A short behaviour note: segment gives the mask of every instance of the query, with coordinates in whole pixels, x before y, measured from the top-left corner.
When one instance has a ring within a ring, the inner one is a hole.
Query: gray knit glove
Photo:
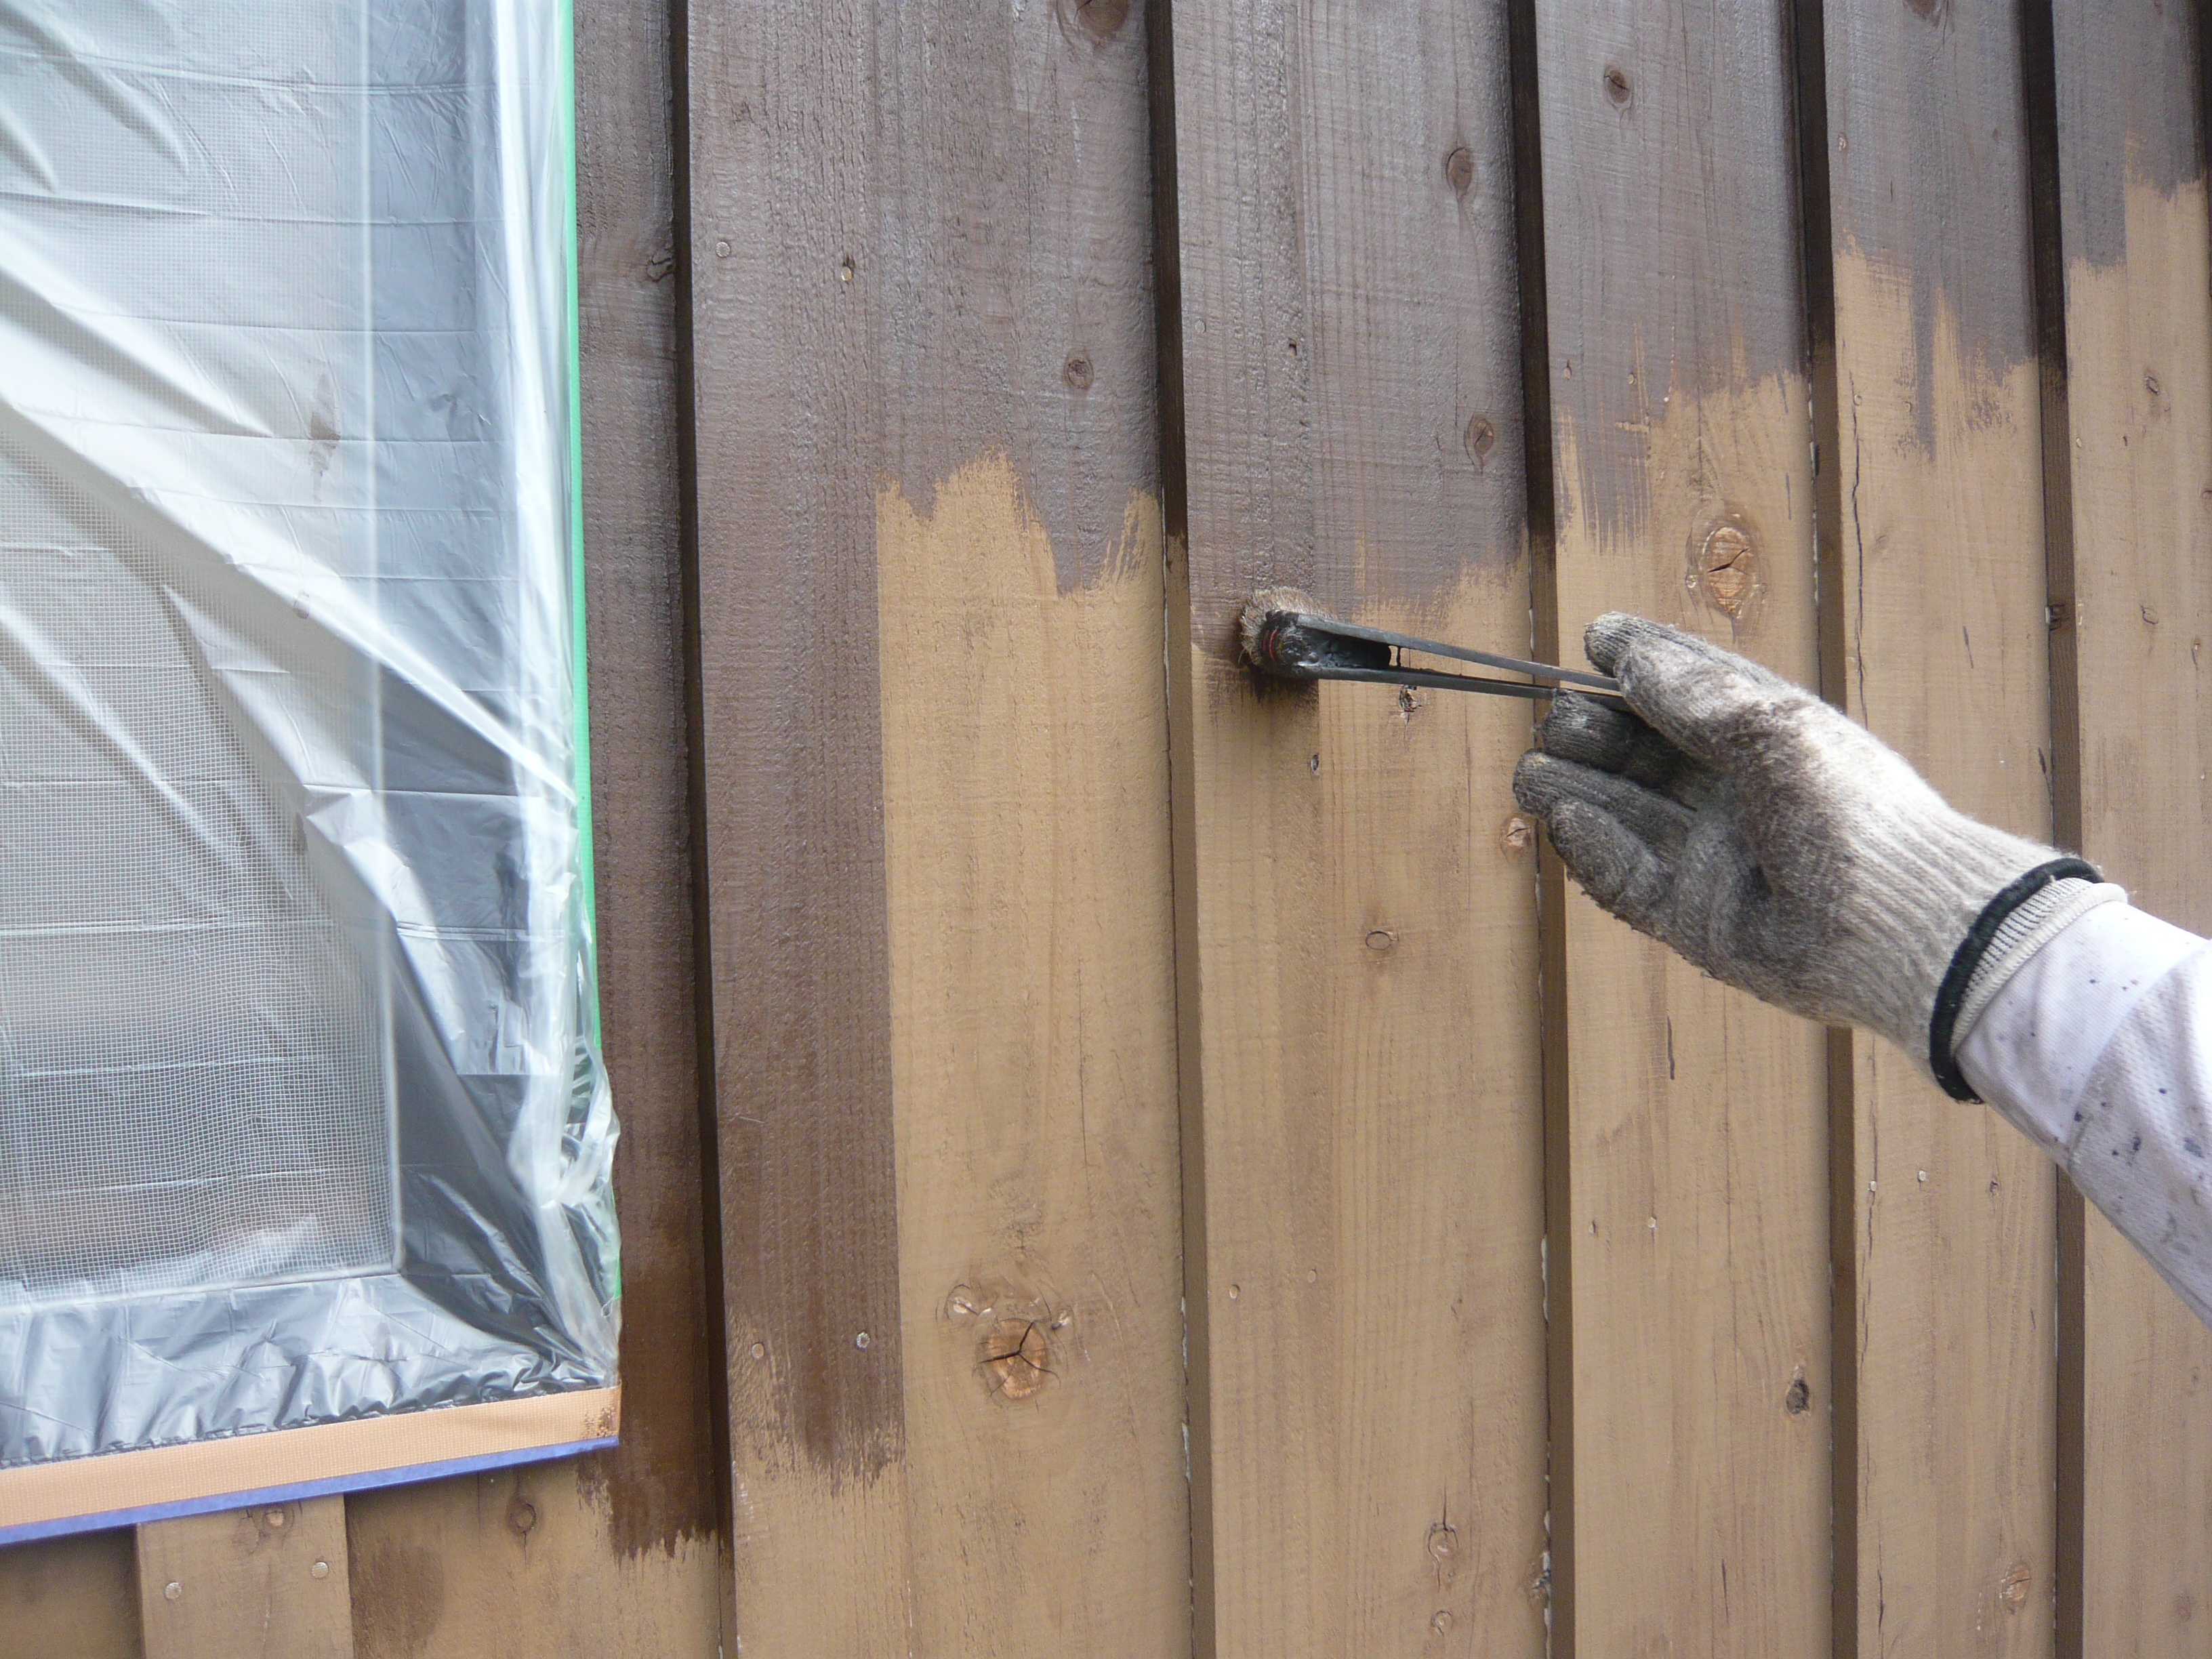
[[[1559,695],[1513,778],[1520,806],[1544,821],[1565,866],[1597,903],[1718,979],[1818,1022],[1871,1028],[1928,1066],[1930,1014],[1955,954],[2000,890],[2057,856],[2051,849],[1978,823],[1949,807],[1902,757],[1834,708],[1753,662],[1664,625],[1616,611],[1597,618],[1584,634],[1589,661],[1618,678],[1632,714],[1581,694]]]

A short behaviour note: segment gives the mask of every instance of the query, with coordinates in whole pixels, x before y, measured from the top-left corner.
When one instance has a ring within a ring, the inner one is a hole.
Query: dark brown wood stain
[[[586,578],[592,709],[599,992],[605,1053],[622,1126],[614,1175],[623,1240],[623,1419],[618,1449],[588,1461],[585,1476],[605,1481],[615,1547],[627,1555],[716,1530],[716,1492],[708,1400],[720,1387],[720,1346],[705,1324],[685,733],[673,262],[667,15],[658,6],[620,0],[579,7],[575,22]]]
[[[1122,7],[1067,3],[1018,20],[952,3],[863,8],[855,27],[828,29],[810,5],[688,12],[690,244],[697,493],[699,680],[728,1353],[745,1380],[732,1432],[764,1460],[866,1481],[901,1453],[903,1435],[885,928],[875,547],[878,490],[895,486],[927,514],[939,481],[982,453],[1006,453],[1051,535],[1063,591],[1095,577],[1121,535],[1131,487],[1155,487],[1155,379],[1147,257],[1144,128],[1124,112],[1142,100],[1145,40]]]
[[[1957,331],[1961,365],[1995,381],[2033,355],[2029,234],[2017,11],[2014,8],[1941,5],[1920,10],[1899,5],[1837,5],[1825,8],[1830,202],[1833,244],[1839,258],[1856,252],[1907,286],[1918,380],[1914,402],[1923,452],[1933,447],[1934,343],[1939,309]]]
[[[1787,42],[1776,20],[1701,15],[1701,7],[1650,4],[1600,15],[1547,7],[1537,11],[1543,117],[1550,393],[1559,417],[1573,434],[1581,477],[1559,478],[1561,513],[1589,513],[1609,529],[1630,535],[1650,527],[1650,434],[1674,403],[1704,392],[1764,384],[1803,368],[1805,353],[1796,235],[1796,167],[1760,162],[1794,151]],[[1805,418],[1777,398],[1777,419]]]

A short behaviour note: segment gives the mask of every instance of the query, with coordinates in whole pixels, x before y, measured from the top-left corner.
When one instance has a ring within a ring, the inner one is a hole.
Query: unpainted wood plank
[[[1829,243],[1814,250],[1832,282],[1834,354],[1830,545],[1824,690],[1903,753],[1961,810],[2038,840],[2051,836],[2039,391],[2033,348],[2020,19],[2016,8],[1913,3],[1899,6],[1826,8],[1822,58]],[[2051,1650],[2055,1478],[2055,1184],[2047,1158],[1990,1111],[1952,1103],[1894,1049],[1862,1035],[1839,1043],[1832,1072],[1838,1350],[1852,1355],[1855,1395],[1849,1443],[1838,1449],[1837,1652],[2040,1655]]]
[[[1189,1644],[1174,1024],[1159,507],[1152,490],[1132,489],[1122,533],[1092,580],[1062,592],[1048,528],[1006,453],[988,453],[939,483],[927,510],[887,485],[879,507],[878,566],[894,1089],[897,1111],[910,1532],[916,1572],[915,1652],[1180,1654]]]
[[[1264,4],[1176,11],[1164,52],[1156,161],[1170,240],[1161,262],[1170,501],[1170,624],[1174,746],[1198,1645],[1210,1655],[1540,1653],[1545,1638],[1541,1167],[1533,845],[1510,797],[1510,770],[1529,732],[1527,708],[1502,701],[1363,686],[1258,688],[1237,659],[1236,617],[1255,587],[1295,582],[1338,613],[1522,653],[1529,644],[1505,8],[1432,4],[1391,9]]]
[[[0,1659],[137,1659],[141,1653],[134,1531],[127,1528],[55,1539],[0,1550]]]
[[[885,2],[824,15],[814,5],[690,8],[687,74],[700,684],[732,1430],[738,1638],[749,1654],[1032,1653],[1056,1644],[1168,1655],[1188,1650],[1169,927],[1143,17],[1127,5],[1044,0],[1012,11]]]
[[[200,1659],[216,1654],[247,1659],[353,1659],[356,1650],[349,1594],[344,1498],[327,1497],[142,1524],[137,1529],[137,1594],[146,1659]]]
[[[574,15],[584,528],[592,721],[599,991],[604,1052],[622,1126],[614,1175],[623,1243],[623,1423],[618,1449],[573,1465],[496,1477],[495,1486],[528,1492],[529,1534],[516,1534],[476,1475],[355,1498],[349,1527],[361,1575],[356,1619],[363,1653],[473,1656],[518,1646],[539,1654],[714,1655],[726,1571],[716,1516],[720,1341],[705,1307],[686,741],[668,9],[635,0],[585,0]]]
[[[1571,1413],[1571,1455],[1553,1464],[1554,1505],[1571,1518],[1555,1552],[1554,1652],[1814,1653],[1829,1620],[1829,1310],[1825,1048],[1820,1030],[1711,981],[1607,915],[1571,886],[1547,925],[1562,930],[1563,979],[1547,1009],[1564,1075],[1553,1077],[1551,1274],[1569,1316],[1553,1319],[1555,1418]],[[1625,609],[1700,633],[1810,685],[1817,680],[1810,436],[1788,51],[1781,12],[1674,0],[1599,16],[1559,7],[1535,9],[1556,541],[1550,597],[1561,660],[1580,661],[1581,631],[1595,614]]]
[[[2200,11],[2136,0],[2054,7],[2059,248],[2063,255],[2071,525],[2067,592],[2052,593],[2073,648],[2073,742],[2081,850],[2139,905],[2200,933],[2212,930],[2212,700],[2199,659],[2212,627],[2212,253],[2199,100]],[[2212,1616],[2212,1435],[2203,1407],[2212,1387],[2212,1335],[2101,1217],[2088,1210],[2063,1279],[2078,1293],[2079,1323],[2061,1321],[2083,1385],[2063,1443],[2079,1458],[2078,1513],[2063,1517],[2080,1552],[2061,1596],[2060,1651],[2073,1654],[2183,1654],[2202,1644],[2200,1620]]]

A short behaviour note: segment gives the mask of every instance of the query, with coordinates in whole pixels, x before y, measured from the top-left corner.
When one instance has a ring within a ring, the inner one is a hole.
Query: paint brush
[[[1345,622],[1322,611],[1309,595],[1297,589],[1279,586],[1257,592],[1241,613],[1243,653],[1254,666],[1270,676],[1295,680],[1347,680],[1462,690],[1534,699],[1549,698],[1562,686],[1586,689],[1619,703],[1619,683],[1607,676],[1559,667]],[[1539,683],[1522,683],[1411,666],[1405,660],[1407,653],[1448,658],[1524,675]]]

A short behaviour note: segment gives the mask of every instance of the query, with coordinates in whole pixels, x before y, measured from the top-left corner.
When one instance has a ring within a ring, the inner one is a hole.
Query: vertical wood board
[[[0,1549],[0,1659],[138,1659],[142,1653],[134,1532],[120,1528]]]
[[[353,1659],[356,1650],[349,1606],[345,1498],[326,1497],[141,1525],[137,1531],[137,1588],[145,1659],[198,1659],[217,1654],[245,1659]]]
[[[1553,1321],[1553,1419],[1571,1417],[1571,1454],[1554,1463],[1554,1510],[1569,1517],[1555,1553],[1555,1652],[1811,1653],[1828,1625],[1828,1260],[1823,1042],[1818,1029],[1717,984],[1567,889],[1555,914],[1564,978],[1553,993],[1551,1275],[1569,1316]],[[1556,561],[1539,618],[1566,661],[1580,662],[1582,628],[1601,611],[1624,609],[1699,633],[1808,684],[1816,679],[1810,427],[1794,180],[1796,160],[1783,16],[1689,2],[1597,17],[1540,7],[1535,13]]]
[[[1826,693],[1905,755],[1961,811],[2039,841],[2051,836],[2039,393],[2033,352],[2020,21],[2016,8],[1913,3],[1886,8],[1827,7],[1825,18],[1826,219],[1835,358],[1832,502],[1834,584],[1826,592]],[[2041,1152],[1988,1109],[1950,1102],[1899,1054],[1862,1034],[1838,1044],[1832,1072],[1838,1347],[1854,1355],[1851,1443],[1838,1449],[1837,1653],[1960,1652],[2029,1656],[2051,1651],[2055,1541],[2055,1180]]]
[[[2077,815],[2082,853],[2144,908],[2200,933],[2212,931],[2211,697],[2199,662],[2212,618],[2212,250],[2201,132],[2199,11],[2117,1],[2053,7],[2059,251],[2063,258],[2066,420],[2072,518],[2066,590],[2051,594],[2071,645],[2073,730]],[[2063,1518],[2080,1553],[2061,1599],[2061,1652],[2179,1654],[2201,1643],[2197,1620],[2212,1614],[2205,1578],[2212,1546],[2212,1438],[2202,1419],[2212,1375],[2212,1336],[2125,1241],[2092,1211],[2083,1215],[2063,1281],[2075,1291],[2075,1325],[2061,1328],[2082,1382],[2062,1442],[2079,1462],[2076,1512]]]
[[[1167,836],[1143,18],[1126,6],[1053,2],[1000,15],[949,4],[689,9],[686,64],[703,782],[731,1402],[737,1635],[750,1653],[1029,1653],[1052,1644],[1171,1655],[1188,1646]]]
[[[1340,614],[1522,653],[1529,644],[1504,8],[1259,5],[1177,12],[1162,53],[1154,160],[1172,260],[1163,258],[1173,715],[1198,1645],[1212,1655],[1541,1652],[1545,1610],[1540,1173],[1533,848],[1509,793],[1528,714],[1514,702],[1373,687],[1258,688],[1237,659],[1236,618],[1256,587],[1291,582]]]

